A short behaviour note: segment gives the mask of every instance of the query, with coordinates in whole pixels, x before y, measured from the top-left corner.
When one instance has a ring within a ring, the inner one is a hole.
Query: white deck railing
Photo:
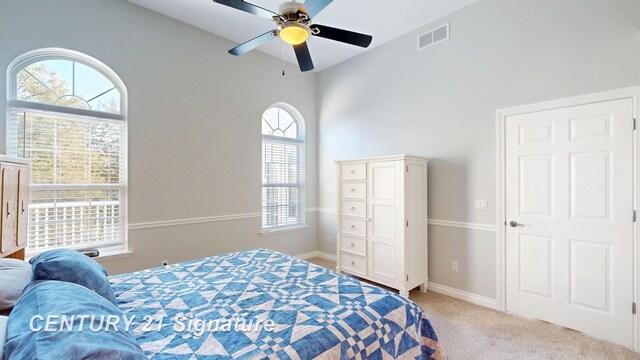
[[[55,247],[74,247],[85,245],[121,242],[123,234],[123,225],[120,210],[120,203],[116,201],[88,201],[82,202],[34,203],[29,205],[28,244],[29,250],[37,250]]]

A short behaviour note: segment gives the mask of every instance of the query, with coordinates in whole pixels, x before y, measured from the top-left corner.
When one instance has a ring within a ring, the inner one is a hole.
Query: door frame
[[[633,115],[636,120],[640,111],[640,86],[626,88],[543,102],[497,110],[496,115],[496,177],[497,181],[496,190],[496,271],[497,275],[496,292],[497,309],[506,311],[506,191],[506,119],[511,116],[556,109],[631,98],[634,104]],[[640,287],[640,253],[638,244],[639,230],[638,221],[633,226],[634,237],[633,242],[634,249],[633,262],[633,302],[638,303],[638,294]],[[640,212],[639,206],[640,202],[638,169],[640,168],[640,148],[638,144],[638,129],[633,134],[633,159],[634,167],[633,171],[634,183],[633,189],[634,209]],[[633,350],[640,351],[640,326],[637,313],[633,320]]]

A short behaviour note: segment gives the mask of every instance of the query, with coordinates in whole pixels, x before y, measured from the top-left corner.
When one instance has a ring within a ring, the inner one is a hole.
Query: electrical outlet
[[[451,271],[454,272],[458,272],[459,270],[459,265],[457,261],[452,261],[451,266]]]
[[[333,244],[335,241],[334,236],[330,235],[327,235],[326,238],[326,242],[330,244]]]
[[[476,210],[487,210],[488,208],[488,203],[487,199],[476,199],[475,202],[475,206]]]
[[[169,261],[167,260],[163,260],[162,263],[163,266],[167,266],[169,265]]]

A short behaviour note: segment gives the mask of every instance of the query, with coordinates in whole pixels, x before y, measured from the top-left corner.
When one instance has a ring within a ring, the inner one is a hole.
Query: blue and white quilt
[[[131,330],[148,357],[154,359],[355,359],[446,359],[434,330],[424,312],[417,304],[394,293],[278,252],[261,249],[227,254],[111,277],[110,281],[115,291],[118,305],[128,317],[134,318]]]

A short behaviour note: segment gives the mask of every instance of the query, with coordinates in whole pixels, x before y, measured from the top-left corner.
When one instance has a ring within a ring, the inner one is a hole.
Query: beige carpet
[[[428,315],[450,360],[519,359],[525,360],[534,359],[640,359],[640,355],[625,347],[598,340],[578,332],[540,321],[529,319],[492,310],[432,292],[424,294],[415,289],[410,294],[410,298],[421,306]],[[335,263],[314,257],[311,262],[331,269],[335,269]]]

